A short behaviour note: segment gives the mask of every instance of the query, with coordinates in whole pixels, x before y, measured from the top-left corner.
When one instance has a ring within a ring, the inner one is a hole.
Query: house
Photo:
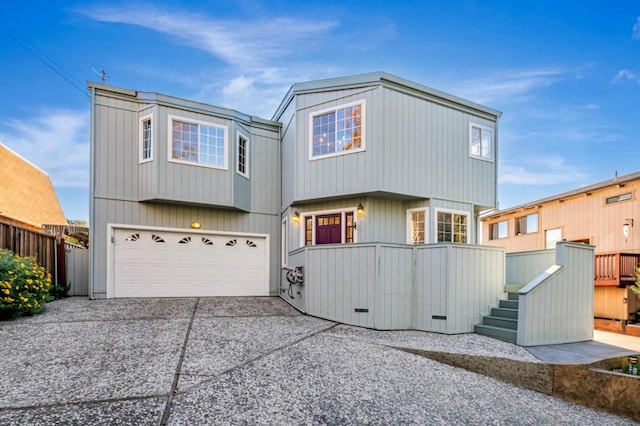
[[[48,174],[4,145],[0,143],[0,222],[18,226],[33,231],[42,232],[44,225],[68,225]]]
[[[493,212],[482,217],[483,243],[494,247],[504,247],[507,253],[521,252],[544,249],[552,249],[558,241],[570,241],[595,245],[594,310],[597,328],[624,330],[627,322],[636,318],[636,313],[640,308],[640,302],[627,287],[635,282],[636,269],[640,264],[640,190],[640,172],[635,172],[542,199],[511,208]]]
[[[97,298],[128,297],[247,296],[279,295],[302,312],[345,323],[381,329],[416,329],[449,333],[470,332],[505,294],[505,250],[477,245],[479,213],[496,206],[499,111],[381,72],[293,84],[270,121],[236,111],[155,93],[127,90],[91,83],[91,265],[90,296]]]

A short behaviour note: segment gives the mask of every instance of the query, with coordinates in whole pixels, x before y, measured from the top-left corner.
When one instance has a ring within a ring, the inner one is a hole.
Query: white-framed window
[[[494,154],[494,132],[491,128],[472,123],[470,123],[469,129],[469,149],[470,147],[469,155],[474,158],[492,161]]]
[[[170,141],[168,145],[169,152],[168,161],[192,164],[215,168],[228,169],[228,140],[227,136],[228,130],[227,126],[188,119],[180,117],[168,116]]]
[[[249,178],[249,139],[241,133],[238,133],[237,144],[236,162],[237,166],[237,173],[245,177]]]
[[[289,239],[289,234],[288,221],[286,217],[282,220],[281,227],[281,266],[285,268],[288,264],[288,253],[289,249],[288,245]]]
[[[493,223],[489,225],[489,239],[492,240],[506,238],[508,237],[508,221],[504,220],[499,222]]]
[[[553,228],[551,229],[547,229],[545,232],[546,247],[547,249],[551,249],[555,248],[557,242],[562,240],[562,229],[560,228]]]
[[[427,212],[426,208],[407,209],[407,244],[426,244],[428,241]]]
[[[533,233],[538,232],[538,213],[535,213],[519,217],[515,219],[515,235],[519,235]]]
[[[466,212],[447,210],[436,210],[436,219],[437,241],[438,243],[443,242],[464,243],[468,243],[468,234],[469,214]]]
[[[309,156],[310,160],[364,151],[365,149],[365,100],[342,105],[323,110],[310,114],[310,152]]]
[[[140,133],[139,138],[140,142],[139,151],[140,151],[139,160],[140,163],[152,161],[153,157],[153,138],[152,115],[147,115],[140,118],[139,125],[139,131]]]
[[[307,212],[300,213],[301,218],[300,223],[301,228],[300,233],[300,246],[307,246],[321,244],[345,244],[357,242],[357,207],[350,208]]]
[[[605,204],[610,205],[608,204],[613,204],[618,202],[631,200],[632,198],[632,193],[630,193],[632,192],[626,193],[615,196],[609,197],[605,199]]]

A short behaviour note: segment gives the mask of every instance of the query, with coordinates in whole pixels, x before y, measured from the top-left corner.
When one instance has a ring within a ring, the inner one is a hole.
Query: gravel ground
[[[36,317],[0,323],[0,425],[31,424],[124,425],[181,424],[458,424],[613,425],[636,424],[628,419],[584,407],[393,348],[396,347],[506,358],[535,363],[540,361],[520,347],[473,334],[452,336],[410,331],[382,332],[341,325],[300,314],[278,298],[155,299],[94,301],[72,298],[50,304],[48,312]]]

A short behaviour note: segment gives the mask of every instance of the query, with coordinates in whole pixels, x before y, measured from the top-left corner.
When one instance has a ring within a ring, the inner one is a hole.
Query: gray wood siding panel
[[[374,152],[370,150],[370,139],[375,137],[368,118],[371,113],[375,114],[377,90],[369,89],[364,91],[348,91],[355,94],[349,95],[342,91],[327,92],[302,95],[297,95],[298,107],[296,114],[296,136],[294,200],[330,197],[342,194],[353,194],[375,190],[375,182],[369,178],[373,176],[372,171],[376,169],[375,156]],[[310,161],[309,154],[310,114],[324,109],[365,99],[365,143],[366,151],[333,157]]]
[[[481,246],[463,245],[451,245],[450,279],[448,283],[447,302],[447,333],[462,333],[473,332],[474,325],[481,323],[481,317],[488,314],[491,307],[497,307],[500,298],[504,296],[505,267],[504,260],[504,250]]]
[[[506,254],[506,284],[521,285],[523,286],[529,282],[555,263],[555,249],[550,249],[531,252],[523,252]]]
[[[307,313],[324,318],[348,324],[373,328],[375,303],[374,294],[375,278],[371,271],[375,271],[376,246],[334,246],[327,247],[306,249],[308,257],[305,274],[305,283],[309,296],[307,302]],[[369,313],[356,313],[354,308],[369,308]]]
[[[94,269],[93,270],[94,296],[98,298],[106,297],[107,261],[108,237],[106,233],[108,223],[161,227],[180,228],[189,231],[191,222],[196,221],[201,222],[202,230],[254,233],[269,234],[270,290],[271,295],[277,295],[280,281],[280,220],[278,215],[243,213],[237,211],[179,205],[143,203],[127,201],[95,198],[93,203],[96,214],[96,223],[91,225],[94,230],[94,240],[91,245]]]
[[[251,172],[250,176],[251,190],[251,209],[252,211],[279,215],[281,213],[280,196],[281,189],[280,178],[281,169],[280,164],[280,145],[277,132],[260,132],[251,134],[250,149],[250,164]]]
[[[413,279],[412,273],[413,263],[413,247],[398,247],[383,245],[379,245],[377,254],[378,270],[376,281],[375,306],[375,329],[406,329],[411,328],[412,312],[412,301]]]
[[[593,284],[594,246],[565,242],[559,242],[556,246],[556,254],[555,265],[559,266],[558,270],[543,278],[542,277],[524,288],[520,292],[520,308],[518,318],[518,344],[525,346],[569,343],[593,339],[593,316],[594,312],[593,295]]]
[[[282,154],[281,166],[282,168],[281,176],[282,200],[281,211],[294,202],[294,192],[297,185],[296,178],[300,166],[296,160],[297,156],[296,121],[296,116],[294,115],[295,107],[295,98],[287,108],[281,118],[282,126],[281,144]]]
[[[138,114],[139,104],[101,96],[97,96],[94,116],[96,129],[96,156],[98,160],[95,166],[95,192],[96,196],[124,199],[133,199],[137,197],[138,191]]]
[[[433,197],[466,202],[492,208],[496,202],[496,162],[483,161],[469,157],[469,126],[471,122],[493,128],[497,138],[496,123],[449,107],[437,104],[387,88],[378,87],[360,91],[336,91],[297,95],[295,162],[297,172],[295,177],[294,200],[301,200],[367,192],[378,190],[427,198]],[[309,161],[309,117],[312,112],[365,99],[365,137],[366,151]],[[286,151],[292,148],[289,142],[285,146]],[[285,207],[289,200],[283,200]]]
[[[415,320],[413,327],[418,330],[438,332],[447,332],[447,319],[436,319],[432,316],[447,317],[447,285],[449,274],[449,246],[442,245],[440,246],[424,246],[416,247],[415,254],[416,258],[415,293],[413,310]]]

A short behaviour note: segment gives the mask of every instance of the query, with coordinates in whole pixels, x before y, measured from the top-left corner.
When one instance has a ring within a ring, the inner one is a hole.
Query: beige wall
[[[562,228],[562,238],[571,241],[588,239],[590,244],[596,246],[596,252],[640,252],[640,179],[623,184],[621,187],[616,184],[602,189],[540,204],[534,207],[507,213],[483,220],[483,244],[505,248],[507,253],[542,249],[546,248],[545,230],[556,228]],[[515,236],[515,218],[537,212],[539,215],[538,232]],[[508,238],[490,240],[489,225],[508,219]],[[607,198],[631,192],[632,199],[611,204],[604,203]],[[634,219],[634,226],[629,228],[629,237],[625,240],[622,231],[622,226],[628,219]]]

